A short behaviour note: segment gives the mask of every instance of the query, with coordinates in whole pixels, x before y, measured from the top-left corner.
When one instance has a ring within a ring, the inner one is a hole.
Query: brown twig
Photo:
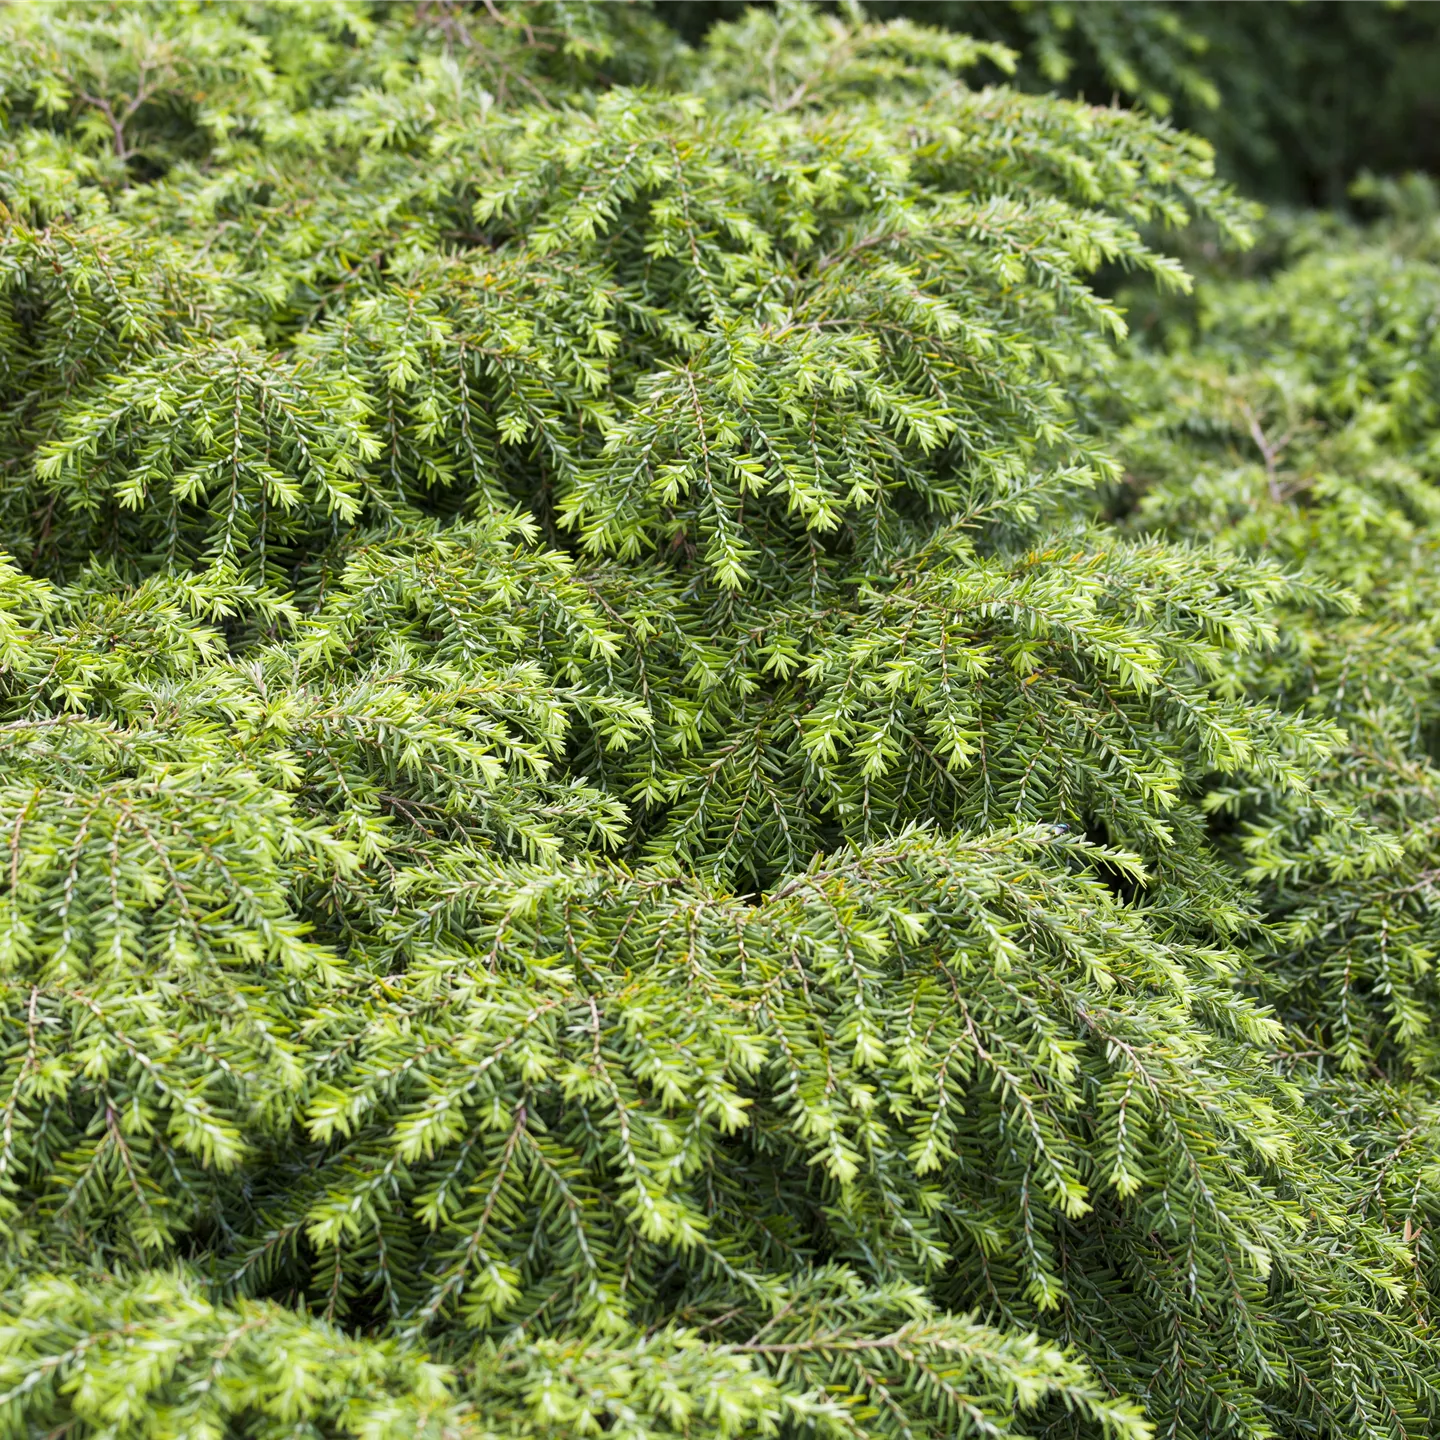
[[[1288,429],[1274,442],[1267,437],[1254,412],[1246,402],[1241,401],[1238,406],[1247,423],[1250,436],[1261,453],[1266,472],[1269,495],[1274,503],[1282,503],[1287,498],[1278,476],[1278,463],[1280,455],[1293,437],[1293,429]]]

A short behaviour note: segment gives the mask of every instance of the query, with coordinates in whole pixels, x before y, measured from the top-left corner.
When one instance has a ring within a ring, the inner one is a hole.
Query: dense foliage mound
[[[965,82],[1010,53],[957,35],[785,7],[722,26],[693,54],[646,12],[619,7],[129,5],[4,11],[0,269],[0,987],[1,1417],[14,1436],[725,1436],[1423,1437],[1440,1418],[1440,1349],[1429,1326],[1437,1204],[1432,1108],[1440,805],[1433,680],[1440,266],[1427,197],[1381,234],[1326,233],[1273,272],[1161,304],[1143,349],[1088,277],[1108,264],[1180,293],[1190,282],[1152,237],[1191,218],[1242,244],[1248,213],[1213,178],[1208,147],[1153,118]]]

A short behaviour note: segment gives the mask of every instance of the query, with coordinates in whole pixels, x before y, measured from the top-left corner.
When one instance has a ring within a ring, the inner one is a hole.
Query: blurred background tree
[[[1341,0],[1210,0],[1200,4],[1170,0],[1092,0],[1088,3],[1038,3],[1034,0],[878,0],[866,10],[878,18],[903,15],[1007,44],[1022,57],[1014,83],[1036,90],[1055,89],[1105,102],[1117,96],[1171,118],[1181,127],[1203,135],[1216,146],[1221,171],[1249,193],[1271,204],[1336,207],[1346,205],[1350,184],[1364,171],[1389,173],[1440,168],[1440,4],[1345,3]],[[718,20],[735,18],[747,8],[744,0],[674,0],[659,11],[691,44]]]

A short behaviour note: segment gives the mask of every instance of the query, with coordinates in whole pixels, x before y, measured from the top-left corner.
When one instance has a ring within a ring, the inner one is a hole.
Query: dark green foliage
[[[1436,804],[1435,575],[1440,404],[1440,260],[1433,186],[1418,178],[1401,187],[1369,187],[1395,213],[1375,233],[1299,232],[1293,261],[1268,280],[1215,286],[1188,321],[1161,327],[1166,354],[1141,356],[1119,379],[1136,414],[1124,439],[1136,522],[1148,529],[1203,530],[1241,553],[1270,555],[1348,588],[1362,603],[1353,619],[1302,611],[1286,620],[1282,650],[1242,677],[1250,693],[1336,719],[1350,736],[1328,788],[1347,797],[1386,836],[1385,853],[1363,860],[1332,854],[1312,830],[1313,818],[1238,790],[1211,800],[1247,820],[1240,834],[1252,875],[1265,883],[1284,962],[1269,980],[1307,1034],[1348,1069],[1400,1063],[1434,1068],[1433,983]]]
[[[643,10],[554,6],[132,6],[5,11],[0,492],[0,1094],[0,1422],[15,1436],[831,1436],[1396,1437],[1428,1434],[1440,1413],[1440,1354],[1427,1327],[1436,1203],[1429,1090],[1433,705],[1426,664],[1436,271],[1423,196],[1405,228],[1303,256],[1278,275],[1162,304],[1143,355],[1089,277],[1108,264],[1179,296],[1191,282],[1143,237],[1194,216],[1239,243],[1252,217],[1214,178],[1207,146],[1147,116],[965,82],[1011,52],[954,34],[791,7],[739,17],[692,55]],[[1319,505],[1357,542],[1312,546]]]

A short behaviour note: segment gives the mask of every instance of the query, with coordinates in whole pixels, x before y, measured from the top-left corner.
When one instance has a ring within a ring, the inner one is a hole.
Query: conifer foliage
[[[1183,293],[1191,282],[1151,239],[1195,215],[1241,244],[1251,217],[1214,179],[1206,146],[1147,116],[966,83],[1008,51],[920,26],[784,6],[719,27],[695,53],[631,6],[128,5],[7,8],[0,51],[0,707],[0,1428],[15,1436],[694,1437],[1421,1437],[1440,1418],[1440,1354],[1428,1325],[1436,1199],[1428,1103],[1436,784],[1423,744],[1435,712],[1423,659],[1435,401],[1435,262],[1419,240],[1395,289],[1386,240],[1346,241],[1344,322],[1295,320],[1338,284],[1321,258],[1224,301],[1193,348],[1121,361],[1126,322],[1090,278],[1106,264]],[[1372,546],[1306,567],[1304,531],[1320,501]],[[1232,365],[1227,345],[1285,356]]]

